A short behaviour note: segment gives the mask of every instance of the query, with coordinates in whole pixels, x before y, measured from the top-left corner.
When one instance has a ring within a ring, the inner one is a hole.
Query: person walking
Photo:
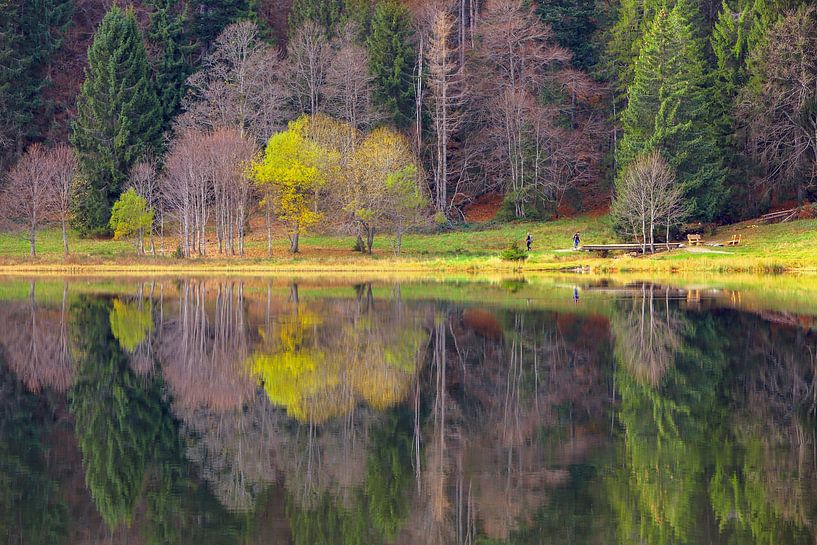
[[[577,232],[573,235],[573,249],[576,250],[578,249],[580,242],[580,234],[581,233]]]
[[[530,232],[528,232],[526,238],[526,243],[527,251],[529,252],[531,251],[532,241],[532,236]]]

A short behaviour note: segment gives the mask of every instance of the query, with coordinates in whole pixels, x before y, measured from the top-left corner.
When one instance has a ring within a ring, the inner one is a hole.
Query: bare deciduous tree
[[[771,193],[787,187],[794,187],[801,203],[806,189],[817,181],[817,110],[814,106],[817,102],[817,8],[811,6],[787,15],[770,29],[768,42],[753,51],[755,63],[759,68],[760,86],[747,86],[739,103],[740,116],[748,119],[749,136],[748,151],[758,159],[765,168],[764,180],[766,192]]]
[[[290,94],[299,111],[314,114],[319,113],[321,106],[321,98],[326,79],[330,56],[330,48],[323,29],[317,24],[311,21],[307,21],[294,33],[288,44],[287,73],[287,83],[290,89]]]
[[[204,60],[202,69],[188,79],[192,95],[185,100],[184,111],[177,124],[182,128],[197,128],[213,130],[224,127],[235,127],[244,135],[251,135],[260,142],[264,142],[286,119],[286,94],[279,79],[281,62],[279,53],[264,43],[255,24],[244,20],[228,26],[216,40],[211,54]]]
[[[457,50],[451,43],[454,30],[454,19],[440,8],[433,13],[426,54],[426,61],[428,73],[429,103],[429,114],[432,120],[435,143],[433,155],[434,170],[433,175],[433,203],[436,211],[446,214],[450,208],[451,202],[448,192],[449,176],[449,147],[453,135],[462,122],[461,108],[465,97],[461,66],[457,60]]]
[[[624,172],[618,187],[618,193],[613,204],[612,213],[615,221],[627,235],[640,239],[643,252],[649,245],[650,251],[655,251],[655,235],[656,229],[664,228],[667,243],[672,228],[680,223],[686,215],[687,208],[684,202],[683,190],[669,166],[657,150],[636,159]]]
[[[72,193],[78,168],[77,160],[73,150],[65,144],[61,144],[46,153],[45,159],[45,167],[48,173],[49,195],[49,210],[61,226],[64,255],[68,255],[69,251],[67,232],[67,226],[70,218]]]
[[[33,144],[18,161],[8,174],[8,181],[3,190],[0,201],[5,209],[5,214],[12,222],[24,224],[28,232],[30,245],[30,257],[36,257],[36,232],[46,223],[53,192],[53,186],[51,182],[51,174],[47,168],[48,152],[41,144]]]
[[[154,221],[149,230],[149,237],[152,255],[156,256],[156,251],[154,238],[155,224],[159,223],[160,242],[161,252],[164,256],[164,229],[163,206],[160,198],[158,165],[155,157],[148,157],[133,166],[130,173],[129,180],[129,186],[134,188],[137,194],[146,200],[147,208],[154,210]]]
[[[220,253],[226,252],[243,255],[245,230],[253,195],[253,186],[247,175],[249,162],[253,159],[256,149],[253,143],[241,135],[237,128],[222,128],[211,134],[190,130],[183,132],[174,143],[166,158],[164,175],[160,180],[162,197],[169,213],[179,222],[181,252],[186,258],[195,253],[202,256],[207,254],[207,225],[211,217],[215,218],[216,234]]]
[[[368,52],[356,41],[360,31],[356,25],[348,23],[341,31],[336,42],[326,69],[325,104],[325,111],[331,115],[347,122],[356,129],[365,129],[379,119],[372,101],[372,92],[373,78],[368,67]]]
[[[469,73],[474,105],[470,112],[469,127],[479,128],[470,132],[469,146],[475,148],[480,170],[487,182],[483,189],[501,188],[513,204],[515,217],[524,217],[527,206],[535,201],[548,203],[557,209],[566,190],[590,176],[597,152],[593,149],[592,116],[576,114],[580,105],[599,91],[585,74],[569,67],[570,52],[554,43],[551,30],[539,20],[531,7],[518,0],[493,0],[488,3],[478,31],[479,41]],[[541,98],[543,88],[554,96],[546,101]]]

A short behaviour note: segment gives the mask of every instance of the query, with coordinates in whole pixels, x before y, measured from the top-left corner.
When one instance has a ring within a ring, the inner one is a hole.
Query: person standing
[[[580,242],[580,234],[581,233],[577,232],[573,235],[573,249],[576,250],[578,249]]]
[[[530,232],[528,232],[526,238],[526,243],[527,251],[529,252],[531,251],[532,241],[532,236]]]

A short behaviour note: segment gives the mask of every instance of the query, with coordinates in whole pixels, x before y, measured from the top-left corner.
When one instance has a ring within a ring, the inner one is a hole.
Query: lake
[[[303,545],[470,544],[813,544],[817,538],[817,303],[811,291],[794,288],[776,292],[725,282],[662,285],[575,277],[415,280],[314,277],[296,278],[0,278],[0,542],[20,544],[294,544]]]

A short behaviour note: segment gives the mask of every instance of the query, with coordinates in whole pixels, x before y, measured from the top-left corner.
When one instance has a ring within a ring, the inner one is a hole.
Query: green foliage
[[[294,0],[290,11],[288,20],[290,32],[294,32],[298,29],[307,21],[311,21],[319,25],[326,32],[326,36],[330,38],[337,32],[344,6],[344,0]]]
[[[413,74],[416,59],[411,42],[412,31],[410,15],[406,7],[395,0],[384,0],[376,5],[371,25],[371,30],[367,43],[369,55],[369,68],[374,80],[374,98],[389,116],[393,123],[399,127],[406,127],[413,121],[415,93]]]
[[[190,20],[186,11],[180,7],[178,0],[150,0],[153,7],[150,17],[150,23],[148,35],[149,40],[158,50],[156,57],[152,59],[152,64],[155,84],[163,116],[163,130],[168,130],[174,117],[179,113],[181,102],[187,91],[186,80],[193,70],[191,58],[195,46],[190,43],[189,28]]]
[[[596,0],[543,0],[538,3],[537,12],[543,21],[550,26],[557,42],[562,46],[571,50],[574,56],[572,62],[577,68],[585,70],[592,68],[597,61],[596,43],[593,38],[597,30],[598,12]]]
[[[686,0],[680,0],[671,11],[659,11],[647,33],[635,69],[633,81],[628,90],[629,103],[622,115],[623,136],[618,150],[619,174],[638,156],[649,151],[658,150],[673,168],[689,202],[691,215],[696,219],[710,222],[720,212],[724,199],[724,183],[725,173],[714,127],[712,110],[712,91],[708,83],[701,45],[695,36],[691,21],[697,9]]]
[[[77,116],[72,125],[71,140],[77,151],[82,173],[88,182],[81,195],[92,203],[75,205],[75,211],[83,213],[87,205],[89,215],[76,215],[74,223],[84,235],[107,229],[111,205],[118,198],[131,167],[149,151],[160,148],[163,122],[162,110],[151,79],[147,55],[133,10],[124,11],[115,5],[106,15],[100,24],[88,53],[89,65],[77,101]]]
[[[141,237],[144,233],[153,224],[154,212],[152,209],[148,209],[146,199],[138,195],[134,189],[130,188],[126,192],[122,194],[119,200],[114,204],[109,222],[109,226],[113,231],[115,240],[137,236]]]
[[[73,4],[70,0],[28,0],[23,2],[12,0],[1,0],[0,5],[0,116],[4,120],[0,129],[0,152],[4,147],[2,141],[4,137],[9,140],[10,155],[17,155],[31,140],[39,139],[44,131],[48,129],[53,117],[53,104],[45,98],[43,91],[51,85],[49,66],[53,55],[62,45],[63,35],[71,19]],[[0,153],[0,168],[4,164]]]
[[[410,514],[410,498],[409,491],[413,480],[411,455],[412,449],[412,424],[409,415],[399,409],[396,413],[387,415],[383,423],[372,432],[366,471],[366,482],[364,488],[367,497],[372,526],[383,536],[388,543],[393,542],[403,527]]]
[[[0,484],[0,525],[3,543],[21,543],[43,545],[56,545],[65,543],[68,538],[68,510],[61,497],[57,481],[48,473],[47,450],[42,440],[48,429],[52,416],[42,398],[31,394],[6,364],[0,350]]]
[[[106,195],[96,189],[86,177],[81,177],[76,181],[71,198],[71,226],[78,232],[81,237],[99,236],[108,235],[108,224],[110,217],[110,207]]]
[[[517,242],[514,243],[500,253],[500,258],[506,261],[523,261],[528,258],[528,254],[526,250],[519,247]]]
[[[190,12],[194,14],[194,29],[195,37],[206,50],[227,25],[243,19],[254,19],[253,4],[248,0],[190,0]]]
[[[77,372],[75,382],[69,393],[70,409],[76,423],[75,428],[85,470],[86,483],[102,518],[111,529],[131,522],[137,502],[143,490],[145,472],[162,419],[162,410],[157,386],[148,379],[136,375],[129,365],[129,360],[112,332],[110,323],[111,303],[104,300],[81,297],[72,307],[72,343]]]

